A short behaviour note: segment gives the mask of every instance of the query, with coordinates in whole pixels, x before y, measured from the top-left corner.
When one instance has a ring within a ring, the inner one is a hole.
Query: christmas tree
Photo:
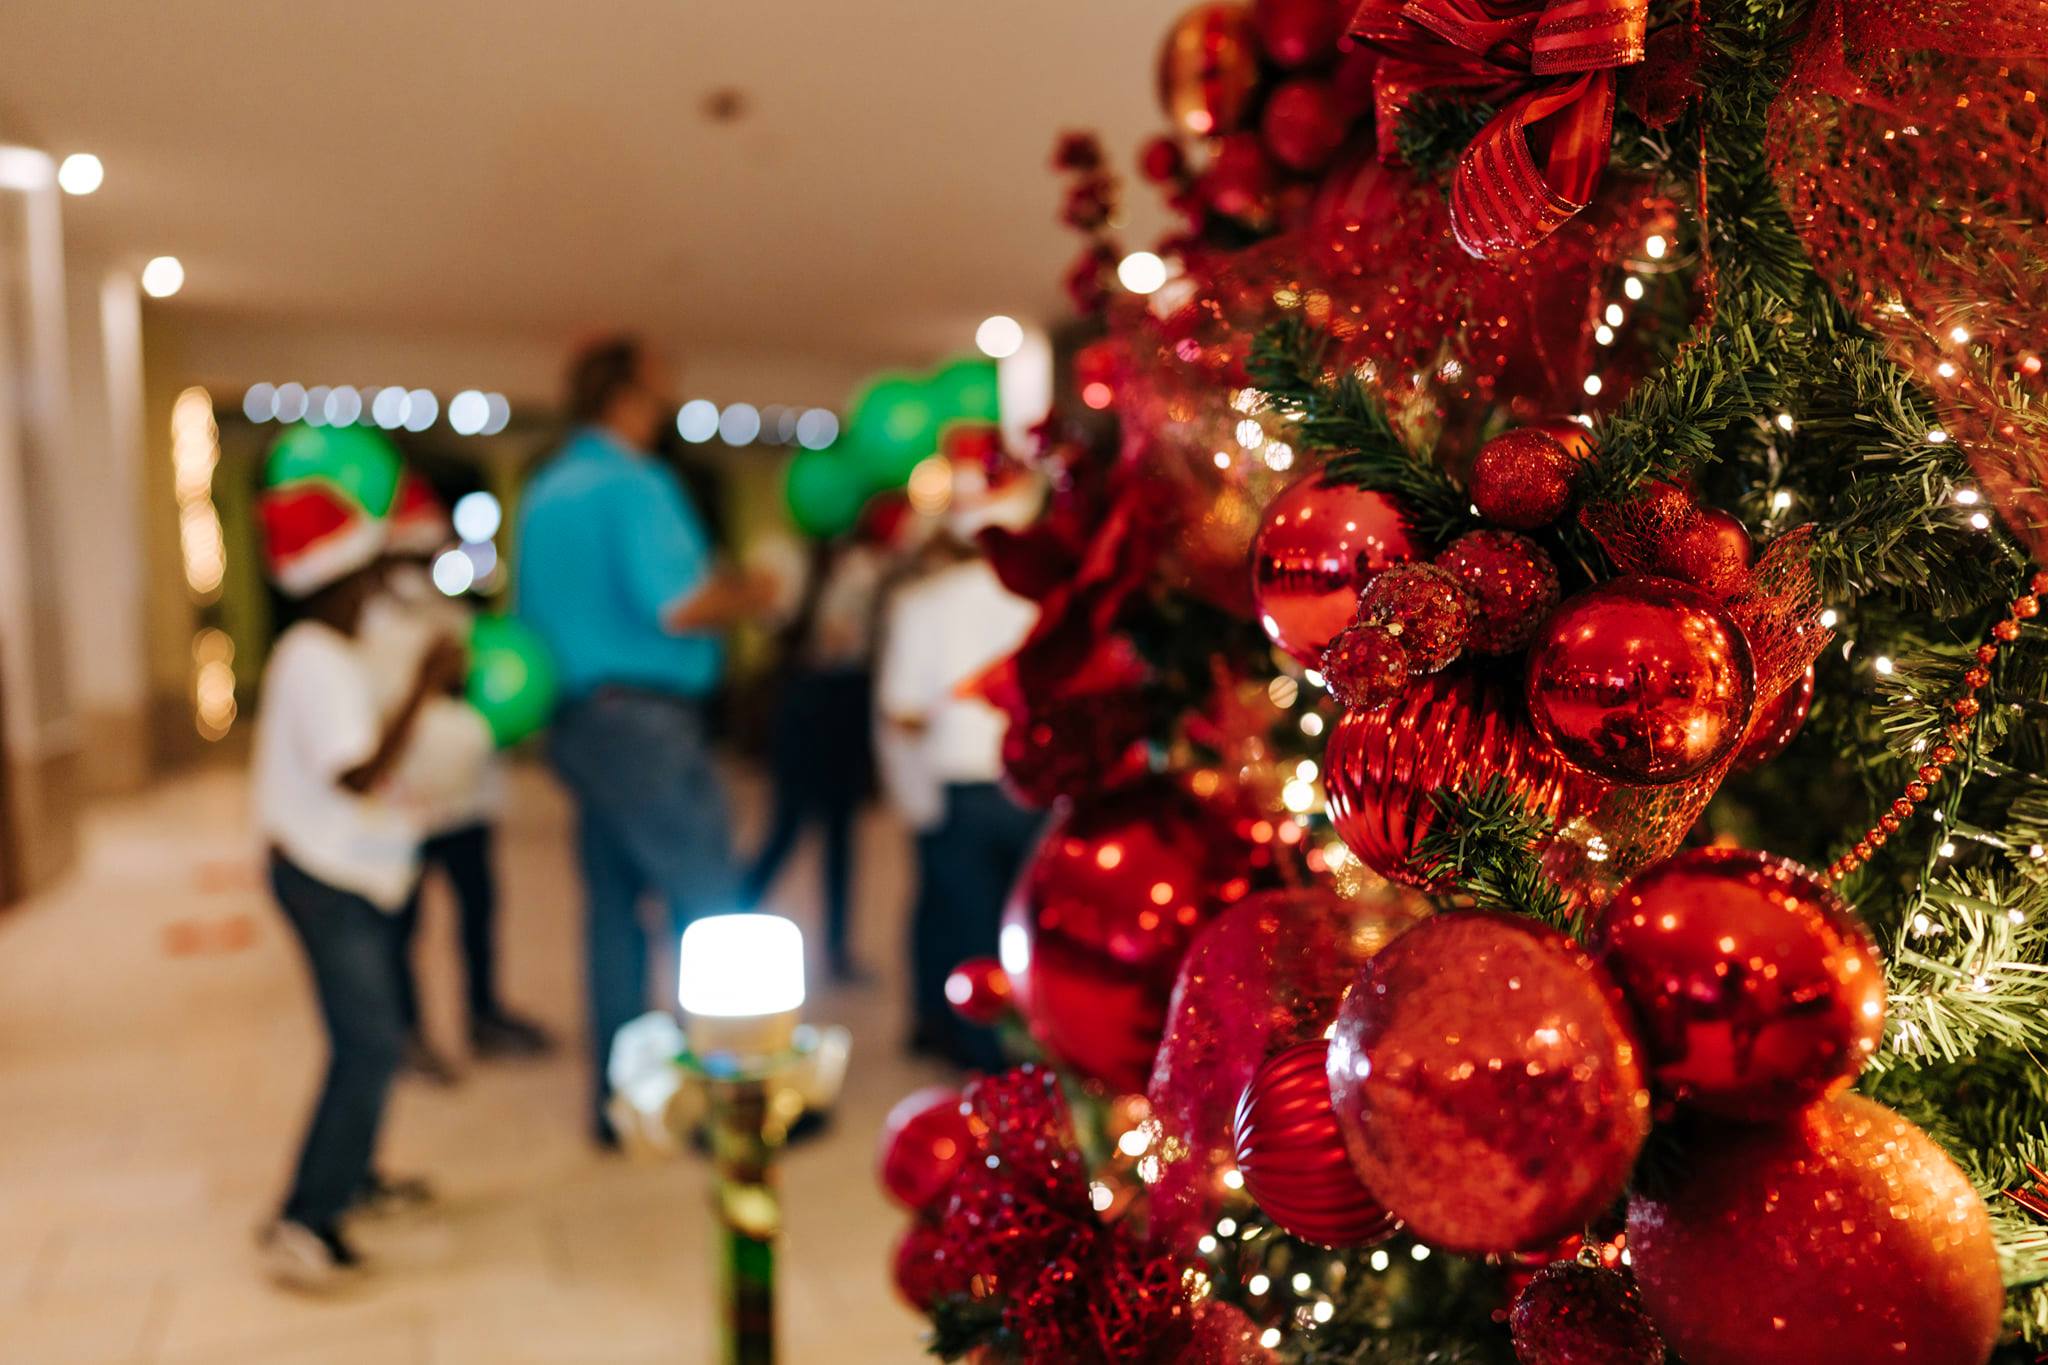
[[[2035,1359],[2048,1332],[2048,728],[2042,356],[2048,341],[2048,11],[2036,0],[1556,0],[1263,0],[1198,5],[1166,35],[1159,86],[1171,127],[1139,159],[1187,223],[1117,286],[1119,179],[1092,138],[1061,139],[1067,220],[1090,238],[1067,283],[1102,335],[1074,358],[1079,410],[1054,417],[1039,459],[1054,492],[1038,524],[985,542],[1006,584],[1041,603],[1038,629],[984,687],[1009,714],[1009,782],[1052,814],[1006,917],[1001,961],[963,964],[951,996],[975,1020],[1010,1019],[1032,1062],[905,1105],[885,1140],[884,1181],[913,1211],[896,1274],[946,1358],[1025,1362],[1220,1361],[1971,1365]]]

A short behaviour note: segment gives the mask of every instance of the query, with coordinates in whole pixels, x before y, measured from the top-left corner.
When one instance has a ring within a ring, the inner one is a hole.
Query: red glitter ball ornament
[[[1529,538],[1507,531],[1479,530],[1457,537],[1433,562],[1455,578],[1474,603],[1465,646],[1474,653],[1496,655],[1517,651],[1532,639],[1558,601],[1560,587],[1556,569],[1547,553]]]
[[[893,1260],[893,1283],[899,1295],[915,1310],[926,1311],[945,1298],[969,1293],[971,1277],[954,1256],[950,1237],[936,1224],[920,1220],[910,1225],[898,1240]]]
[[[995,958],[978,957],[965,960],[956,966],[946,979],[944,989],[948,1004],[956,1015],[970,1024],[989,1026],[999,1023],[1015,1009],[1014,994],[1007,974]]]
[[[1353,1168],[1332,1105],[1326,1064],[1328,1041],[1315,1039],[1298,1043],[1266,1059],[1241,1097],[1235,1122],[1235,1159],[1248,1193],[1274,1222],[1293,1237],[1327,1247],[1366,1247],[1389,1237],[1400,1225],[1364,1186]]]
[[[1741,521],[1731,513],[1718,509],[1704,509],[1665,539],[1658,547],[1658,567],[1672,576],[1693,584],[1717,598],[1729,597],[1748,585],[1755,544]]]
[[[1472,617],[1472,603],[1458,579],[1445,569],[1432,564],[1412,564],[1393,567],[1373,577],[1359,600],[1358,621],[1385,627],[1406,652],[1411,672],[1434,673],[1451,663],[1462,650]]]
[[[1523,427],[1503,434],[1486,443],[1475,458],[1467,490],[1482,519],[1498,525],[1527,531],[1556,522],[1570,504],[1581,459],[1550,432],[1538,427]]]
[[[1198,137],[1206,137],[1229,132],[1240,126],[1260,78],[1255,36],[1249,12],[1239,4],[1206,2],[1186,11],[1169,30],[1160,53],[1158,68],[1159,101],[1177,131]]]
[[[1633,1278],[1623,1271],[1563,1260],[1538,1271],[1517,1297],[1508,1318],[1519,1365],[1664,1365],[1665,1347],[1644,1310]]]
[[[1579,1226],[1618,1197],[1650,1127],[1650,1103],[1625,1002],[1602,970],[1566,937],[1522,916],[1462,911],[1424,921],[1370,960],[1339,1013],[1327,1058],[1332,1101],[1359,1177],[1423,1241],[1464,1253],[1503,1253],[1556,1238]]]
[[[1329,690],[1347,710],[1366,711],[1380,709],[1399,697],[1408,685],[1412,668],[1410,654],[1388,626],[1361,623],[1342,630],[1323,655],[1320,667]]]
[[[1261,119],[1261,136],[1266,148],[1278,163],[1299,173],[1313,173],[1327,165],[1344,143],[1351,122],[1328,83],[1310,76],[1283,82],[1268,95]]]
[[[1685,852],[1636,876],[1613,896],[1588,943],[1637,1009],[1654,1081],[1663,1092],[1692,1107],[1735,1119],[1758,1120],[1781,1117],[1852,1082],[1881,1041],[1886,998],[1883,965],[1875,944],[1854,911],[1809,871],[1792,861],[1745,849],[1705,848]]]
[[[1002,960],[1022,1013],[1042,1045],[1081,1073],[1124,1092],[1141,1091],[1151,1071],[1181,959],[1199,927],[1252,889],[1254,850],[1223,815],[1167,780],[1155,779],[1072,803],[1049,826],[1011,893],[1002,928]]]
[[[1432,796],[1440,787],[1479,792],[1495,779],[1504,780],[1523,801],[1561,825],[1591,810],[1608,789],[1607,784],[1575,770],[1536,737],[1527,720],[1520,697],[1501,677],[1462,666],[1410,682],[1394,704],[1379,712],[1348,711],[1332,729],[1323,764],[1328,811],[1340,838],[1376,873],[1409,886],[1429,887],[1434,876],[1414,860],[1415,847],[1440,816]]]
[[[1252,17],[1260,42],[1267,56],[1277,65],[1290,68],[1308,65],[1334,54],[1350,7],[1339,0],[1255,0]]]
[[[1360,594],[1372,576],[1390,567],[1424,557],[1428,551],[1402,504],[1390,495],[1311,475],[1282,490],[1266,506],[1252,549],[1252,593],[1257,616],[1269,639],[1306,667],[1318,667],[1324,650],[1354,619]]]
[[[878,1153],[878,1174],[881,1185],[899,1202],[915,1212],[929,1209],[946,1193],[963,1168],[975,1144],[964,1112],[960,1093],[942,1086],[922,1089],[897,1102],[883,1122]]]
[[[1209,161],[1196,182],[1203,202],[1217,213],[1255,225],[1263,224],[1271,215],[1273,196],[1280,180],[1273,161],[1257,133],[1232,133],[1217,139]]]
[[[1692,1133],[1671,1164],[1678,1178],[1631,1198],[1627,1241],[1645,1305],[1670,1348],[1689,1365],[1808,1365],[1894,1361],[1916,1365],[1984,1365],[1998,1341],[2005,1296],[1988,1212],[1965,1175],[1932,1139],[1893,1110],[1848,1092],[1808,1107],[1783,1122],[1763,1125],[1709,1124]]]
[[[1797,735],[1810,711],[1816,684],[1815,668],[1810,663],[1802,674],[1771,699],[1759,702],[1749,727],[1737,752],[1734,767],[1738,772],[1759,767],[1782,753]]]
[[[1748,644],[1733,620],[1703,591],[1672,580],[1637,575],[1606,581],[1562,604],[1544,625],[1528,656],[1525,697],[1537,733],[1575,765],[1602,777],[1633,785],[1659,785],[1681,781],[1710,768],[1739,745],[1751,719],[1756,682]]]

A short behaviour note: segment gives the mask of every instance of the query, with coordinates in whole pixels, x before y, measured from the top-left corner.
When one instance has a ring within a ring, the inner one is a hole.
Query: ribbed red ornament
[[[1438,817],[1430,795],[1444,786],[1476,794],[1496,777],[1503,778],[1535,809],[1547,813],[1560,825],[1592,809],[1607,789],[1604,782],[1571,768],[1552,748],[1539,742],[1528,723],[1519,689],[1491,674],[1456,665],[1446,672],[1414,680],[1392,704],[1375,712],[1348,711],[1332,730],[1324,765],[1329,814],[1341,839],[1375,872],[1406,885],[1428,886],[1432,879],[1412,859],[1417,842]]]
[[[1328,1040],[1312,1039],[1284,1049],[1265,1060],[1240,1099],[1235,1123],[1235,1158],[1249,1194],[1276,1224],[1297,1239],[1329,1247],[1367,1246],[1391,1236],[1400,1223],[1375,1200],[1354,1171],[1332,1105],[1326,1066]]]

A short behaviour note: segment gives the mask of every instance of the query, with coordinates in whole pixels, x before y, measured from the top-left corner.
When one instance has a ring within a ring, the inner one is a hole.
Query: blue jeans
[[[331,1230],[369,1180],[377,1134],[406,1037],[399,976],[401,921],[360,896],[313,878],[273,849],[269,876],[277,902],[300,939],[312,972],[330,1051],[324,1082],[305,1136],[282,1216],[320,1230]]]
[[[965,1067],[994,1072],[1006,1065],[993,1030],[968,1025],[953,1015],[944,995],[945,978],[963,959],[996,955],[1001,918],[1011,888],[1036,839],[1043,816],[1016,804],[996,783],[952,784],[946,788],[941,824],[918,835],[919,888],[912,912],[913,1012],[918,1034]]]
[[[593,1063],[592,1089],[598,1133],[607,1134],[605,1065],[614,1033],[649,1007],[650,936],[639,915],[643,897],[657,897],[664,913],[656,940],[662,952],[674,955],[683,926],[696,917],[738,909],[726,794],[709,747],[703,706],[687,699],[617,688],[602,688],[562,708],[549,733],[549,756],[578,805],[580,855],[587,899],[586,930],[589,1029]]]

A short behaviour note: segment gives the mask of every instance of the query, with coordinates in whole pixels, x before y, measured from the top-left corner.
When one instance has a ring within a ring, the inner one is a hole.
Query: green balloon
[[[917,463],[936,452],[944,417],[925,381],[894,375],[876,382],[857,400],[847,429],[847,454],[873,490],[901,486]]]
[[[936,373],[928,386],[945,420],[968,420],[980,422],[997,422],[1000,417],[999,387],[995,362],[977,357],[968,357],[951,362]]]
[[[799,452],[789,464],[785,488],[787,505],[798,528],[811,537],[827,538],[841,534],[853,526],[869,491],[862,469],[841,446]]]
[[[504,616],[480,616],[474,621],[470,641],[470,662],[466,688],[467,700],[482,714],[498,746],[504,748],[545,728],[553,712],[558,692],[557,677],[551,656],[541,638],[523,622]]]
[[[264,480],[267,487],[278,487],[309,478],[324,478],[342,489],[372,516],[383,517],[390,510],[402,470],[402,457],[389,439],[376,430],[357,426],[316,428],[302,423],[288,427],[272,446],[267,459]]]

